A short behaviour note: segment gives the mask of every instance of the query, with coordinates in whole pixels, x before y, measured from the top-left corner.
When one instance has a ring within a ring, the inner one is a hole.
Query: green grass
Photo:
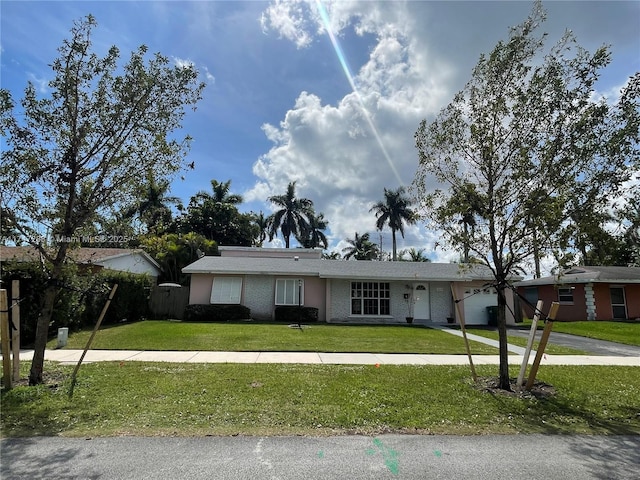
[[[588,354],[588,352],[559,345],[553,345],[551,340],[549,341],[545,349],[545,353],[556,355],[583,355]],[[481,329],[468,328],[466,332],[492,339],[497,341],[499,337],[497,331]],[[508,343],[517,346],[526,347],[528,340],[529,339],[515,336],[508,336]],[[531,349],[537,350],[539,345],[539,341],[535,340]]]
[[[350,433],[371,434],[397,432],[464,434],[514,433],[640,434],[640,369],[636,367],[580,366],[542,366],[537,377],[554,386],[557,394],[546,399],[526,398],[487,393],[473,387],[468,367],[458,366],[388,366],[253,364],[194,364],[99,362],[81,367],[73,399],[68,398],[69,379],[73,367],[47,363],[45,371],[56,378],[57,385],[32,387],[20,386],[2,394],[1,433],[6,436],[61,435],[65,436],[162,435],[190,436],[213,435],[324,435]],[[480,376],[497,376],[497,367],[480,366],[477,370]],[[23,372],[28,372],[28,364],[23,364]]]
[[[580,322],[554,322],[553,331],[556,332],[565,333],[631,345],[640,346],[640,323],[632,323],[605,321],[584,321]]]
[[[196,323],[161,321],[145,321],[103,328],[97,333],[91,346],[92,349],[206,351],[286,351],[341,352],[408,353],[437,354],[466,354],[463,340],[459,337],[436,330],[417,326],[357,326],[316,324],[302,330],[281,324],[237,323]],[[66,349],[83,349],[91,332],[84,331],[70,334]],[[497,349],[478,342],[472,342],[472,354],[497,354]],[[48,344],[49,348],[55,348],[55,339]]]

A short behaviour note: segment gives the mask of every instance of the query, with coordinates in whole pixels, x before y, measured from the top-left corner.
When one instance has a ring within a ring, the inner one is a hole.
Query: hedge
[[[183,320],[187,322],[217,322],[233,320],[245,320],[250,318],[250,309],[246,306],[234,304],[230,305],[222,305],[218,304],[214,305],[206,304],[190,304],[185,307]]]
[[[318,322],[318,309],[314,307],[283,306],[277,306],[275,310],[275,321],[294,323],[299,323]]]

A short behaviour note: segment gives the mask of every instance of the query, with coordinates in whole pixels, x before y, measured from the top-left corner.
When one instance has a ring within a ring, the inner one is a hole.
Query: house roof
[[[239,257],[206,256],[182,269],[182,273],[193,274],[258,275],[273,276],[313,276],[321,278],[336,278],[369,280],[434,281],[466,281],[479,280],[490,281],[494,278],[488,267],[474,266],[472,270],[461,269],[459,264],[420,262],[354,261],[319,259],[295,258]]]
[[[140,249],[104,248],[81,247],[68,250],[68,257],[74,261],[81,264],[97,264],[109,260],[138,254],[145,258],[147,261],[160,270],[162,269],[157,262],[146,252]],[[19,246],[15,247],[9,246],[0,246],[0,261],[10,261],[27,262],[40,260],[40,255],[38,251],[35,247],[27,246]]]
[[[519,282],[516,286],[531,286],[557,284],[573,284],[596,283],[640,283],[640,267],[597,266],[582,266],[580,267],[574,267],[564,271],[562,274]]]

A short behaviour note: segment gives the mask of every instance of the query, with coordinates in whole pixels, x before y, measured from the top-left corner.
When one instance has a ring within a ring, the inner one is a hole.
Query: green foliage
[[[28,262],[2,262],[2,272],[3,288],[7,289],[9,302],[12,295],[12,280],[19,280],[20,296],[20,332],[22,345],[31,345],[35,339],[36,327],[43,300],[43,293],[47,286],[51,283],[48,272],[36,263]],[[59,327],[68,327],[72,330],[78,330],[82,324],[81,317],[85,307],[86,291],[90,285],[87,279],[78,275],[77,267],[68,264],[63,271],[63,275],[55,284],[58,290],[53,312],[47,332],[48,336],[55,333]]]
[[[187,284],[188,280],[188,276],[182,274],[182,268],[197,260],[201,254],[208,255],[218,255],[217,244],[201,235],[194,232],[191,232],[183,235],[177,234],[167,234],[160,236],[149,236],[141,240],[141,247],[151,255],[160,265],[163,271],[161,281],[183,284]]]
[[[279,229],[285,241],[285,248],[290,248],[290,236],[305,238],[304,232],[310,231],[309,220],[309,215],[314,214],[312,201],[306,198],[297,198],[295,190],[296,182],[289,182],[285,195],[269,196],[269,201],[275,205],[278,210],[271,215],[269,219],[269,236],[270,242],[277,234]]]
[[[190,304],[186,306],[184,313],[184,322],[221,322],[239,320],[245,320],[250,318],[250,309],[242,305],[235,304],[231,305]]]
[[[85,309],[82,316],[84,325],[92,325],[96,323],[114,284],[119,284],[116,292],[103,320],[103,324],[112,324],[124,321],[139,321],[149,316],[148,298],[150,289],[155,281],[151,276],[107,270],[103,270],[90,279],[94,286],[92,294],[88,296]]]
[[[301,323],[318,322],[318,309],[314,307],[283,306],[282,306],[277,306],[275,309],[275,321],[279,322],[296,323]]]
[[[370,241],[369,233],[366,233],[360,236],[356,231],[354,239],[347,239],[347,243],[351,245],[342,249],[343,259],[348,260],[353,257],[356,260],[373,260],[377,258],[380,252],[378,245]]]
[[[259,235],[258,227],[254,224],[254,215],[241,213],[236,206],[242,202],[242,196],[230,193],[230,180],[222,183],[211,179],[212,193],[202,191],[191,197],[186,214],[177,219],[176,228],[180,233],[194,232],[221,245],[252,246],[255,240]]]

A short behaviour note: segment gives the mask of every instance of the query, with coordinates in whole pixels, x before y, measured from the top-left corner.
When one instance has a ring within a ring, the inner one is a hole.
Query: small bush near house
[[[184,313],[184,321],[189,322],[216,322],[234,320],[245,320],[250,318],[250,309],[246,306],[234,304],[229,305],[190,304],[186,306]]]
[[[278,306],[275,310],[275,321],[293,323],[299,323],[318,322],[318,309],[313,307],[283,306]]]

